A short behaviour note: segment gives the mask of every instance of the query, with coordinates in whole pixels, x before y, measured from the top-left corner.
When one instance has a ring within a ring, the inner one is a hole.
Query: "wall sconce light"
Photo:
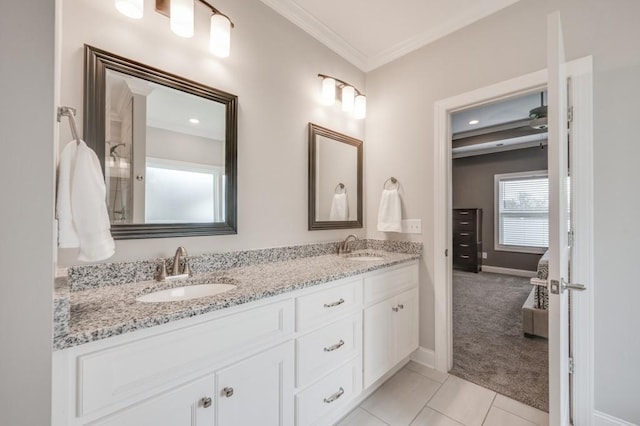
[[[366,114],[366,96],[352,85],[342,80],[322,74],[317,74],[322,80],[322,102],[326,105],[333,105],[339,99],[342,105],[342,110],[346,112],[353,112],[354,118],[359,119],[365,118]]]
[[[176,34],[182,37],[189,38],[193,37],[194,33],[195,2],[201,3],[211,10],[212,14],[210,21],[210,51],[215,55],[221,57],[228,57],[230,53],[230,48],[231,28],[235,28],[228,16],[222,13],[204,0],[155,0],[155,10],[158,12],[170,18],[170,28]],[[143,6],[144,0],[115,0],[115,4],[118,11],[129,17],[138,19],[143,17]]]

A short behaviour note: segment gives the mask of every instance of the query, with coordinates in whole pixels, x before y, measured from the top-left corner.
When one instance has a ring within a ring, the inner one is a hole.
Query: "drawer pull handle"
[[[463,233],[465,232],[458,234],[461,236],[469,236],[469,233]]]
[[[201,400],[201,402],[204,408],[209,408],[212,404],[212,399],[209,397],[203,397]]]
[[[226,387],[222,389],[222,395],[226,397],[230,397],[233,396],[234,392],[234,389],[231,387]]]
[[[458,212],[460,215],[467,215],[470,213],[467,211],[462,211]]]
[[[338,306],[346,302],[345,301],[343,298],[340,298],[338,301],[327,304],[325,302],[324,307],[326,308],[330,308]]]
[[[460,224],[463,225],[467,225],[470,223],[467,221],[461,221]]]
[[[471,257],[467,255],[461,255],[460,257],[464,259],[468,259]]]
[[[470,246],[467,244],[460,244],[460,247],[465,247],[465,248]]]
[[[344,393],[344,390],[341,386],[338,391],[329,397],[328,398],[324,398],[324,402],[328,404],[329,404],[335,401],[341,397]]]
[[[339,342],[331,346],[327,347],[324,348],[324,351],[327,352],[331,352],[336,350],[343,346],[346,343],[342,340],[339,341]]]

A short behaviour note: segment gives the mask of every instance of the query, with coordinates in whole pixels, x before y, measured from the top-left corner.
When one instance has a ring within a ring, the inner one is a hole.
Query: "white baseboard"
[[[485,272],[510,275],[516,276],[527,277],[531,278],[537,276],[537,271],[532,271],[516,269],[507,268],[485,265],[482,266],[482,271]]]
[[[413,353],[410,358],[413,361],[426,366],[430,368],[435,369],[435,350],[427,349],[422,347],[418,347]]]
[[[595,410],[593,415],[594,419],[594,426],[637,426],[637,425],[601,412]]]

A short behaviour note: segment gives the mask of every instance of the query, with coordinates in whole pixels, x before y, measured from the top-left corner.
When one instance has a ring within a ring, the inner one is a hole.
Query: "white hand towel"
[[[78,259],[82,261],[95,261],[107,259],[113,255],[115,250],[115,245],[110,232],[110,222],[106,206],[106,189],[99,161],[95,153],[82,141],[78,144],[74,141],[69,144],[77,145],[75,159],[71,161],[70,176],[67,190],[64,185],[68,184],[64,181],[59,179],[59,195],[69,193],[68,201],[64,198],[59,203],[58,216],[60,228],[60,244],[64,243],[66,247],[79,247],[79,254]],[[60,175],[67,176],[66,167],[61,158]],[[73,233],[75,233],[77,245],[71,245]],[[72,148],[68,145],[63,152],[67,150],[72,151]],[[67,202],[70,207],[67,211]],[[66,227],[63,231],[62,224]]]
[[[384,189],[382,193],[378,215],[378,230],[385,232],[401,232],[401,222],[402,212],[400,195],[397,189],[389,189],[391,190]]]
[[[345,191],[345,193],[338,193],[334,194],[331,207],[330,214],[330,221],[347,221],[349,217],[349,212],[347,195]]]
[[[58,245],[62,248],[74,248],[79,246],[78,238],[73,225],[73,220],[71,210],[71,176],[74,168],[77,149],[77,144],[75,141],[66,145],[61,154],[58,169],[58,179],[56,209],[56,216],[58,220]]]

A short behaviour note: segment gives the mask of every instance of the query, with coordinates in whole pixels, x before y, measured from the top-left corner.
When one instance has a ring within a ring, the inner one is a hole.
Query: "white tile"
[[[457,377],[450,375],[446,381],[434,396],[428,403],[428,407],[432,408],[449,417],[467,426],[480,426],[490,408],[496,393]]]
[[[535,426],[535,423],[530,422],[520,417],[494,406],[492,406],[487,416],[483,426]]]
[[[387,426],[387,424],[383,422],[371,414],[361,408],[357,408],[354,410],[337,425],[340,426]]]
[[[392,426],[399,425],[405,426],[408,425],[440,387],[440,383],[408,370],[402,369],[389,380],[380,387],[377,391],[361,404],[361,407],[385,422]]]
[[[463,425],[428,407],[425,407],[419,414],[415,420],[411,424],[411,426],[463,426]]]
[[[499,394],[495,398],[493,405],[494,406],[516,415],[529,421],[539,426],[548,426],[549,422],[548,415],[547,413],[533,407],[524,404],[520,402]]]
[[[436,381],[440,383],[444,383],[448,377],[448,373],[443,373],[436,370],[415,362],[411,361],[404,367],[412,371],[420,374],[428,378]]]

